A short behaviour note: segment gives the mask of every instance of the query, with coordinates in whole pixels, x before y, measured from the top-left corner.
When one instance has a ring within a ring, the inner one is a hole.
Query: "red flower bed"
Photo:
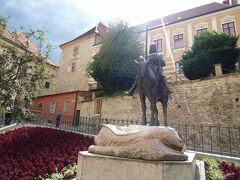
[[[226,180],[240,180],[240,169],[237,168],[235,164],[231,163],[233,164],[229,164],[224,161],[221,161],[219,165],[219,167],[225,176],[226,178]]]
[[[0,135],[0,180],[15,179],[28,179],[39,178],[39,176],[46,177],[56,171],[56,167],[60,171],[67,165],[77,163],[78,152],[80,151],[87,150],[90,145],[94,144],[93,138],[88,137],[78,134],[54,129],[38,127],[29,127],[25,128],[20,128],[13,131],[10,131]]]

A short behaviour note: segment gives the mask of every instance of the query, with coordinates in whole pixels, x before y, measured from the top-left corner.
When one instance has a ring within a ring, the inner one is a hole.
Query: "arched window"
[[[224,17],[221,20],[222,28],[222,32],[224,32],[226,34],[231,35],[235,35],[237,34],[236,29],[236,17],[234,16],[230,16],[228,15]]]
[[[208,30],[208,23],[206,22],[201,22],[195,26],[196,34],[198,35],[202,33],[203,32],[209,31]]]

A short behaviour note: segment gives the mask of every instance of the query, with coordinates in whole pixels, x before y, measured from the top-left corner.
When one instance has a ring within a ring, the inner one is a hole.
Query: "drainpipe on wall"
[[[76,92],[75,103],[74,112],[72,124],[74,127],[75,123],[76,117],[75,118],[76,114],[77,103],[78,97],[78,91]]]

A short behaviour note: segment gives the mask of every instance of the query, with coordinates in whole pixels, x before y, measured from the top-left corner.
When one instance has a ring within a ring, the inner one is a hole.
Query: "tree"
[[[87,69],[88,73],[97,81],[102,85],[105,93],[110,94],[116,91],[123,90],[129,88],[133,82],[136,76],[136,65],[134,59],[138,58],[142,51],[140,46],[138,34],[131,28],[129,28],[127,23],[123,21],[116,22],[110,23],[108,30],[104,36],[104,37],[99,53],[94,56],[92,61],[89,65]]]
[[[35,30],[37,31],[30,30],[24,33],[26,37],[27,41],[21,41],[18,33],[14,32],[10,33],[7,30],[7,18],[0,16],[0,38],[3,39],[0,43],[0,103],[0,108],[5,109],[10,108],[12,112],[20,113],[22,108],[25,103],[30,103],[38,90],[42,87],[44,81],[51,77],[46,77],[44,70],[44,66],[46,58],[48,58],[49,44],[44,43],[45,41],[44,32],[41,30]],[[33,40],[37,45],[39,49],[38,51],[34,52],[30,49],[30,43],[29,39]],[[11,36],[11,42],[3,41],[7,34]],[[41,51],[46,44],[47,47],[44,53]]]
[[[186,52],[182,55],[182,60],[181,62],[183,66],[183,70],[186,77],[190,79],[197,79],[206,77],[213,73],[214,73],[214,64],[222,63],[223,74],[229,73],[235,70],[235,65],[238,59],[239,55],[239,48],[237,48],[238,36],[227,35],[223,33],[211,32],[206,32],[194,37],[194,43],[191,49]]]

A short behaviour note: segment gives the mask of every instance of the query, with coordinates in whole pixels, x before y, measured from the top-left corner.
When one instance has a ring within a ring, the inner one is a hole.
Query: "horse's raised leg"
[[[164,126],[167,127],[168,126],[167,119],[167,106],[168,98],[164,98],[161,102],[163,109],[164,122]]]
[[[142,125],[146,125],[147,124],[146,115],[146,102],[145,101],[146,97],[141,93],[139,93],[141,103],[142,113]]]

